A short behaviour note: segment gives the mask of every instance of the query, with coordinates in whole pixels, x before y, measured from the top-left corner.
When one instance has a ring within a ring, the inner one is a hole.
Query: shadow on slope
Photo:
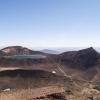
[[[72,85],[72,83],[70,79],[62,76],[58,76],[49,72],[44,71],[40,70],[26,70],[19,69],[15,70],[11,70],[1,71],[0,74],[0,90],[2,90],[8,88],[15,89],[30,88],[44,87],[49,86],[66,86],[66,88],[69,87],[73,86]]]

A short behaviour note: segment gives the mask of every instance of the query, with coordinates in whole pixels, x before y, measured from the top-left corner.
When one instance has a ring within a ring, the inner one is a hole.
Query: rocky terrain
[[[21,100],[100,100],[100,92],[99,88],[100,80],[100,54],[93,48],[92,47],[77,51],[72,51],[66,52],[59,54],[51,54],[43,53],[39,51],[33,51],[27,48],[26,48],[19,46],[15,46],[11,47],[8,47],[0,50],[0,70],[1,68],[0,75],[0,89],[2,96],[0,97],[4,98],[5,96],[4,94],[6,89],[10,89],[10,93],[14,93],[15,96],[17,91],[25,89],[34,89],[32,90],[33,96],[36,88],[36,92],[39,88],[42,93],[45,87],[51,88],[50,93],[47,92],[42,95],[34,96],[32,98],[26,99],[18,99]],[[46,56],[46,58],[44,59],[13,59],[8,57],[8,56],[19,55],[27,56],[28,55],[33,55],[35,54],[41,54]],[[59,87],[64,89],[64,91],[62,93],[60,90],[55,92],[52,92],[53,89],[50,87],[56,87],[54,86]],[[13,100],[15,99],[11,99],[9,100]],[[2,99],[0,99],[0,100],[4,100]]]
[[[75,68],[75,67],[79,69],[83,69],[81,68],[86,69],[87,69],[92,67],[96,65],[97,61],[99,58],[100,57],[98,52],[96,51],[91,47],[91,48],[84,49],[82,50],[69,52],[65,52],[61,54],[60,55],[61,62],[65,64],[68,64]]]

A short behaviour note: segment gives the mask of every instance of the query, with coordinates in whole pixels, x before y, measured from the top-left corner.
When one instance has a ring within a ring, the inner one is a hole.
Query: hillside
[[[17,89],[33,88],[36,88],[50,86],[65,86],[67,87],[65,88],[70,87],[71,89],[72,83],[70,79],[63,76],[58,76],[52,73],[46,71],[40,70],[29,70],[21,69],[18,69],[14,70],[10,70],[0,71],[0,91],[6,89],[6,88]]]
[[[99,54],[96,50],[91,47],[89,48],[88,48],[81,50],[77,51],[65,52],[59,55],[59,59],[60,59],[62,63],[67,64],[72,67],[74,68],[75,67],[81,69],[87,69],[92,67],[95,66],[99,58]]]
[[[29,49],[25,47],[19,46],[11,46],[7,47],[0,50],[6,55],[29,55],[40,54],[44,55],[47,54],[39,51],[34,51]]]

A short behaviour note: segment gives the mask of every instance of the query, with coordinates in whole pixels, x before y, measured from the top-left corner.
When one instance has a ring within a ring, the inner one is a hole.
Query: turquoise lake
[[[37,55],[25,56],[19,56],[15,55],[17,56],[11,56],[11,58],[18,59],[43,59],[47,57],[42,55]]]

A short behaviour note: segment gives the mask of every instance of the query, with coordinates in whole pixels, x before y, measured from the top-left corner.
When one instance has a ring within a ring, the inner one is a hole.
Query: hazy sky
[[[20,45],[30,47],[72,47],[91,46],[100,46],[100,0],[0,0],[0,46],[16,45]]]

